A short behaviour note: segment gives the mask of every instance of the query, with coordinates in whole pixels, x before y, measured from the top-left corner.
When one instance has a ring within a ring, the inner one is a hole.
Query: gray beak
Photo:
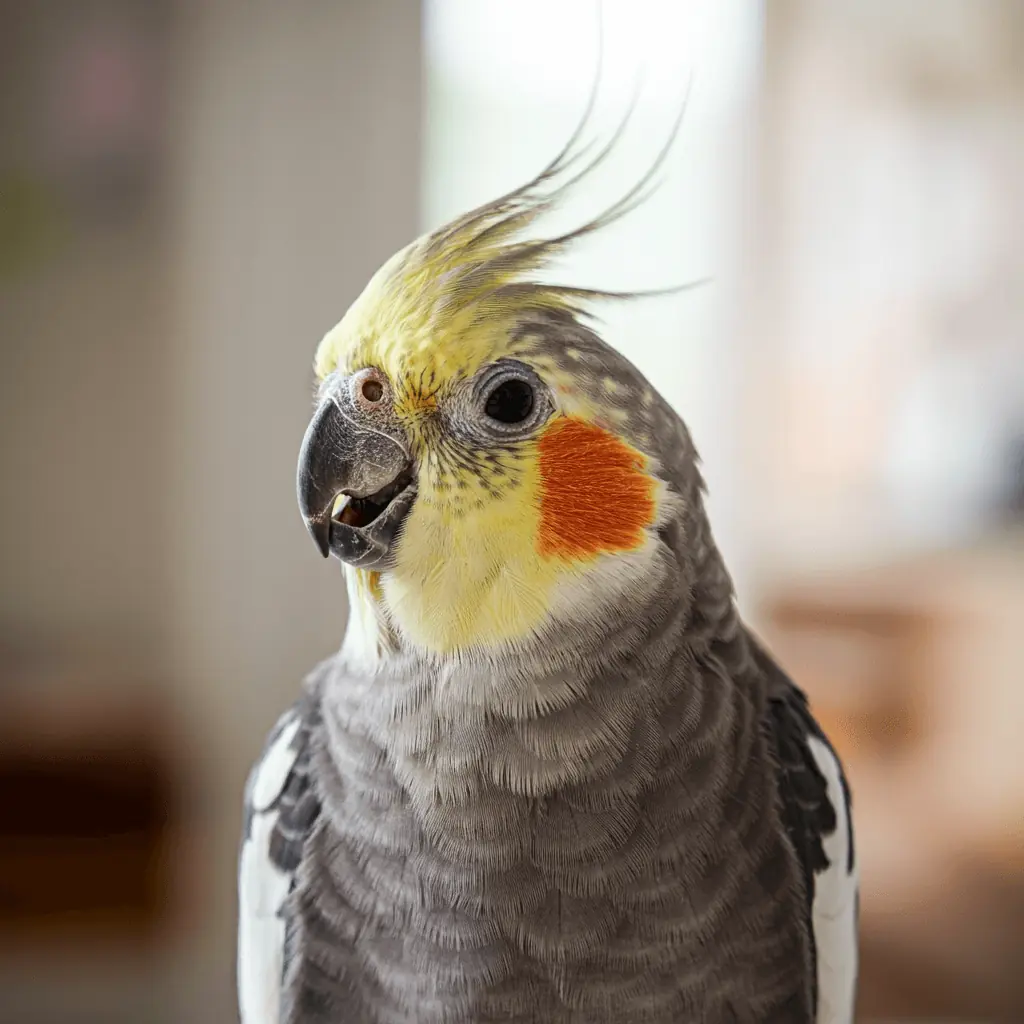
[[[297,500],[309,532],[324,558],[332,554],[345,562],[361,568],[372,568],[385,564],[416,495],[414,474],[406,440],[394,424],[371,423],[366,413],[351,406],[344,392],[325,398],[316,411],[305,433],[299,456],[297,478]],[[338,495],[348,496],[345,506],[331,516]]]

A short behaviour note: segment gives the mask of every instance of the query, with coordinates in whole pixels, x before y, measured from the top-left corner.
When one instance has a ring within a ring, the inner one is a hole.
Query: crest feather
[[[594,302],[671,294],[693,287],[697,282],[648,291],[610,291],[545,282],[537,275],[574,243],[622,219],[649,199],[661,184],[657,178],[676,141],[687,106],[689,87],[667,138],[649,168],[623,196],[587,222],[559,236],[524,240],[521,236],[543,215],[550,212],[598,169],[618,147],[635,110],[639,91],[635,92],[626,112],[607,142],[592,157],[596,142],[580,144],[596,106],[597,80],[582,117],[563,149],[546,167],[527,183],[458,217],[407,246],[382,267],[336,329],[326,336],[317,355],[317,374],[322,377],[344,362],[351,364],[369,359],[372,349],[381,359],[390,351],[452,343],[452,358],[467,341],[467,333],[491,325],[486,335],[494,341],[496,332],[506,332],[522,317],[540,312],[558,312],[584,318]],[[470,372],[475,359],[465,351],[465,371]],[[489,345],[468,346],[483,351]]]

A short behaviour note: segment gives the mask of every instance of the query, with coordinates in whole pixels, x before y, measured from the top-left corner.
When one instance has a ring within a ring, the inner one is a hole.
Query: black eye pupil
[[[530,384],[517,378],[500,383],[488,396],[485,407],[486,416],[499,422],[509,424],[521,423],[529,417],[534,405],[534,396]]]

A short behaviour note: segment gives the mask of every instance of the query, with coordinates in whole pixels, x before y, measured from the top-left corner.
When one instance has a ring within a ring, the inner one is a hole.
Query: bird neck
[[[732,586],[699,501],[692,502],[687,520],[663,527],[660,554],[647,578],[648,587],[635,593],[628,609],[612,608],[571,630],[539,637],[528,649],[434,658],[395,644],[367,587],[355,579],[351,627],[325,697],[340,743],[355,735],[378,746],[393,769],[394,779],[423,818],[451,821],[454,807],[470,813],[474,804],[508,797],[537,799],[601,785],[611,772],[635,788],[651,784],[659,766],[711,744],[731,757],[750,737],[734,733],[741,704],[756,711],[762,702],[747,636],[733,601]]]
[[[780,927],[776,902],[765,913],[765,879],[787,873],[792,855],[777,827],[775,788],[749,645],[734,610],[720,558],[699,522],[689,522],[685,537],[701,558],[666,576],[673,586],[600,625],[600,650],[593,635],[563,637],[548,653],[525,660],[450,659],[441,664],[401,651],[370,672],[339,655],[320,684],[321,716],[313,755],[325,826],[309,845],[309,877],[318,881],[298,910],[322,949],[346,949],[352,935],[366,936],[381,986],[370,994],[365,1020],[395,1019],[394,1007],[407,1008],[405,978],[419,978],[449,1020],[504,1019],[519,1001],[550,1022],[577,1019],[564,1003],[567,978],[580,992],[599,991],[607,1001],[587,1019],[677,1021],[678,1005],[651,1006],[648,996],[664,977],[706,991],[705,965],[755,953],[785,972],[800,921],[787,911]],[[665,552],[679,549],[668,536]]]

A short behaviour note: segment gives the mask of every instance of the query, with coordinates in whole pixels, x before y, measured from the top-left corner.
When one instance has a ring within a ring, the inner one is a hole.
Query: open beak
[[[297,476],[297,498],[308,529],[324,558],[331,554],[359,568],[375,568],[385,563],[395,543],[404,520],[416,496],[415,477],[405,438],[394,428],[369,423],[365,414],[354,408],[343,408],[336,396],[324,398],[307,428],[300,452]]]

